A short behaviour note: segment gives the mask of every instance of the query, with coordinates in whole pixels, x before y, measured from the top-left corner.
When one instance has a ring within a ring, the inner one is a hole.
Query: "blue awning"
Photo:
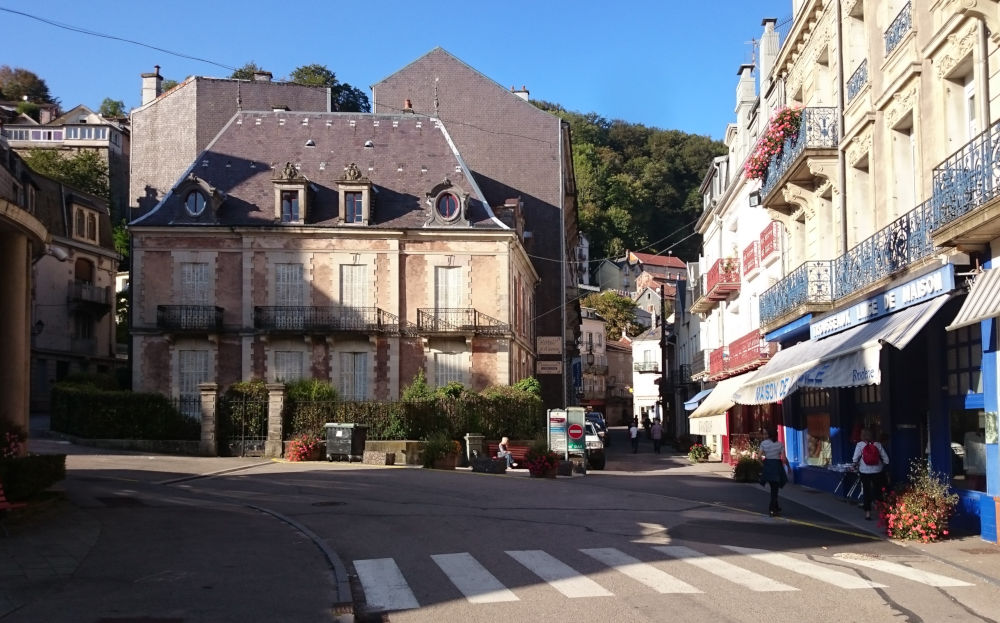
[[[701,391],[688,400],[684,404],[685,410],[692,411],[696,409],[699,406],[700,402],[712,392],[712,389],[706,389]]]

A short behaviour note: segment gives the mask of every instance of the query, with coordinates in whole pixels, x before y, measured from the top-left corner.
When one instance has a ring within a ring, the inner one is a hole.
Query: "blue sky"
[[[105,97],[124,101],[127,109],[140,104],[140,75],[160,64],[162,76],[179,81],[190,75],[227,77],[232,69],[252,60],[282,79],[298,66],[319,63],[335,72],[339,80],[370,92],[367,87],[439,45],[501,85],[526,85],[534,98],[558,103],[570,110],[719,138],[734,115],[737,68],[751,59],[750,39],[759,37],[764,16],[786,21],[792,14],[791,0],[640,0],[609,4],[583,0],[574,3],[514,0],[482,3],[447,0],[425,3],[372,0],[356,3],[307,0],[285,3],[219,0],[122,1],[96,0],[86,3],[56,0],[41,4],[0,2],[0,31],[4,35],[0,63],[38,73],[66,109],[80,103],[96,108]],[[74,32],[1,9],[21,11],[71,27],[135,41],[219,64],[202,62],[116,40]]]

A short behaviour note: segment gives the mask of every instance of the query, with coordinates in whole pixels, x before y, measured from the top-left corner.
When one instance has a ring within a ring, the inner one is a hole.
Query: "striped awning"
[[[1000,316],[1000,269],[986,269],[975,280],[969,293],[959,312],[951,324],[945,328],[949,331],[971,325],[992,317]]]

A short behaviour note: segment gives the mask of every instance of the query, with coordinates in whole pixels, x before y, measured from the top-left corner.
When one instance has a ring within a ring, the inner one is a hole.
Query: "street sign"
[[[536,362],[536,374],[562,374],[563,370],[563,361],[552,361],[540,360]]]
[[[570,429],[577,428],[582,433],[575,437],[568,433],[567,438],[568,452],[583,454],[585,450],[585,440],[583,432],[585,429],[585,409],[577,406],[567,407],[565,411],[567,426],[567,433]]]
[[[584,427],[577,423],[573,423],[568,427],[567,432],[568,436],[573,440],[578,440],[584,436]]]
[[[548,436],[549,446],[552,451],[563,454],[566,452],[567,443],[566,434],[567,420],[565,410],[557,409],[550,409],[548,412]]]
[[[538,336],[536,339],[536,349],[538,355],[562,355],[562,350],[563,338],[558,336]]]

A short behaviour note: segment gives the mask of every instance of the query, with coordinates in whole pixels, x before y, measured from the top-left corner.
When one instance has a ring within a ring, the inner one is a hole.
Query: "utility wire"
[[[203,62],[235,72],[235,68],[230,66],[207,59],[169,50],[141,42],[116,36],[89,30],[58,22],[21,11],[0,6],[0,11],[22,16],[31,19],[59,28],[79,33],[122,42],[140,46],[182,58]]]

